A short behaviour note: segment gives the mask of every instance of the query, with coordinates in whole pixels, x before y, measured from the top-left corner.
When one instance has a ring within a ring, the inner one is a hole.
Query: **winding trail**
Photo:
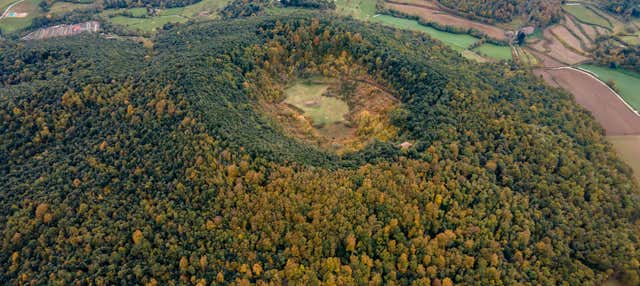
[[[16,5],[23,2],[25,0],[19,0],[9,5],[2,14],[1,16],[0,14],[0,19],[4,19],[10,11],[11,8]]]

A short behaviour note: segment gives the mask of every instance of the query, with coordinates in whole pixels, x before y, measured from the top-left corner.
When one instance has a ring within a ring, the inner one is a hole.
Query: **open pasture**
[[[510,46],[501,46],[489,43],[486,43],[473,50],[474,51],[481,55],[484,55],[494,59],[503,60],[512,60],[512,50]]]
[[[301,110],[304,111],[304,115],[310,118],[315,126],[326,126],[341,122],[345,122],[345,115],[349,112],[349,108],[346,102],[340,99],[333,97],[328,97],[324,95],[329,88],[329,84],[321,81],[311,80],[296,83],[285,90],[286,96],[285,103],[292,105]]]
[[[87,3],[83,3],[61,2],[55,2],[51,7],[49,11],[49,13],[56,15],[60,15],[71,12],[75,10],[86,10],[91,9],[96,7],[96,4],[91,2]]]

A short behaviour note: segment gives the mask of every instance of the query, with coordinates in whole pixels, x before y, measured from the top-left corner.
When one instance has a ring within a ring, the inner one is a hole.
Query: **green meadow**
[[[367,19],[375,15],[376,11],[376,1],[368,0],[336,0],[336,12],[342,15],[349,15],[355,18],[360,19]]]
[[[329,86],[327,83],[312,81],[300,81],[285,90],[287,96],[284,102],[292,105],[304,111],[304,115],[312,119],[314,125],[323,126],[345,121],[345,115],[349,112],[349,108],[346,102],[337,98],[324,96]]]
[[[479,54],[495,59],[502,60],[512,60],[512,52],[510,46],[501,46],[489,43],[486,43],[473,50]]]

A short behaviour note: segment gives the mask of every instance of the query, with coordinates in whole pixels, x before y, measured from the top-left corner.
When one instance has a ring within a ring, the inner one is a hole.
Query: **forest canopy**
[[[523,17],[526,21],[543,27],[555,23],[561,19],[561,9],[560,7],[561,1],[557,0],[501,0],[491,1],[469,0],[439,0],[440,3],[452,9],[474,16],[500,22],[509,22],[514,20],[519,17]]]
[[[393,285],[598,285],[611,278],[633,286],[640,282],[640,193],[629,168],[618,159],[590,114],[576,105],[568,93],[546,87],[530,73],[503,63],[477,65],[425,35],[302,11],[296,16],[250,18],[198,23],[161,32],[152,51],[136,43],[90,35],[34,43],[0,42],[0,178],[0,284],[190,284]],[[387,140],[374,140],[362,148],[338,155],[290,136],[261,109],[260,102],[269,99],[268,85],[331,69],[326,75],[354,74],[373,80],[399,100],[389,121],[395,131]],[[400,142],[412,142],[411,148],[398,148]]]

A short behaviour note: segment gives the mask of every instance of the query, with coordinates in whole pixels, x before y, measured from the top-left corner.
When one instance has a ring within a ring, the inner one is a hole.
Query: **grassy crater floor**
[[[313,77],[294,81],[284,89],[284,99],[278,103],[267,104],[266,109],[280,124],[289,136],[311,143],[325,150],[341,154],[361,149],[373,140],[385,141],[391,139],[397,131],[390,125],[388,113],[396,107],[396,100],[391,94],[367,80],[350,80],[322,77]]]
[[[346,102],[336,97],[329,97],[325,95],[329,87],[327,80],[319,79],[298,82],[285,90],[287,97],[284,102],[292,105],[302,110],[305,116],[309,117],[313,122],[314,126],[324,126],[334,124],[345,123],[345,115],[349,112],[349,108]]]

